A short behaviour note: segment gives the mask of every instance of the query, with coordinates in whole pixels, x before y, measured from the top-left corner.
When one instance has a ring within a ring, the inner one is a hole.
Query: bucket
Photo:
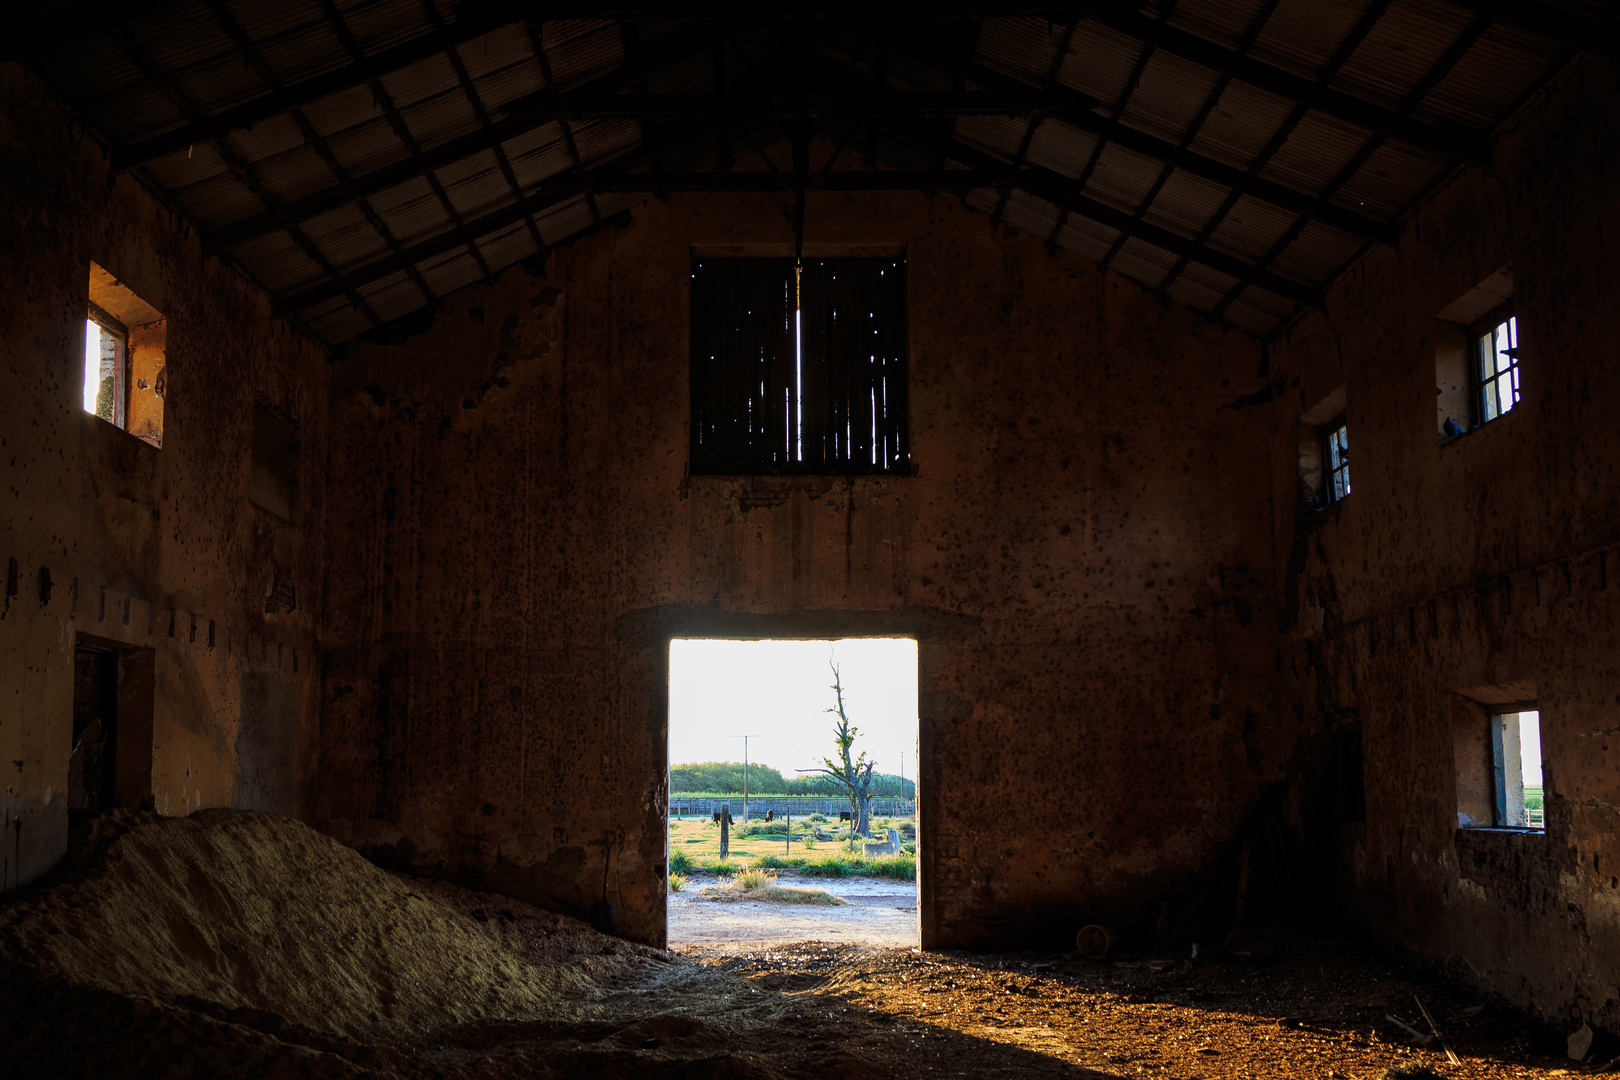
[[[1108,927],[1094,924],[1083,927],[1076,936],[1076,947],[1081,954],[1090,959],[1100,959],[1107,955],[1115,943],[1115,933]]]

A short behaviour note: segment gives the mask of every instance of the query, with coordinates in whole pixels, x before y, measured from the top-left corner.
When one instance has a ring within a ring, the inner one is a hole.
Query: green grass
[[[1526,786],[1524,790],[1525,805],[1527,809],[1544,809],[1544,788]]]
[[[694,868],[696,861],[691,855],[684,851],[675,851],[670,854],[668,862],[669,870],[672,874],[683,874],[688,873]]]
[[[670,892],[679,892],[683,891],[687,883],[687,878],[680,874],[673,873],[668,876],[668,888]]]

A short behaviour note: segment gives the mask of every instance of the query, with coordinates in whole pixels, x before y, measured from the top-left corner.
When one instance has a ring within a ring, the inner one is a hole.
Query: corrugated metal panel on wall
[[[1229,49],[1237,47],[1244,36],[1251,30],[1264,8],[1266,0],[1182,0],[1174,6],[1169,22],[1172,26],[1198,34]]]
[[[424,14],[420,0],[359,0],[353,4],[341,3],[337,6],[349,30],[365,53],[373,54],[403,43],[430,31],[433,27]]]
[[[1135,213],[1143,203],[1165,166],[1160,162],[1113,143],[1108,143],[1102,153],[1086,190],[1086,194],[1127,213]]]
[[[1026,161],[1066,176],[1078,178],[1096,147],[1097,137],[1057,120],[1048,119],[1039,126],[1029,148]]]
[[[338,305],[315,314],[299,313],[300,318],[316,335],[329,342],[347,341],[370,329],[373,324],[363,315],[351,307],[345,297]]]
[[[1178,169],[1173,171],[1143,217],[1147,221],[1189,237],[1197,235],[1206,225],[1228,196],[1229,189]]]
[[[1335,88],[1387,107],[1395,107],[1428,72],[1471,20],[1471,16],[1448,4],[1426,0],[1397,0],[1343,67],[1332,83]]]
[[[426,262],[417,265],[416,269],[436,297],[443,297],[482,278],[483,272],[466,247],[462,246]],[[498,273],[497,264],[484,250],[485,259],[493,271]],[[526,238],[526,226],[520,226]]]
[[[326,136],[324,140],[333,155],[352,176],[361,176],[404,159],[410,155],[409,148],[398,138],[389,122],[381,116],[376,116],[365,124]]]
[[[1006,161],[1010,162],[1022,140],[1028,122],[1018,118],[1004,116],[963,116],[957,118],[954,128],[956,139],[994,154]]]
[[[1325,286],[1364,246],[1363,242],[1319,222],[1311,221],[1303,229],[1299,238],[1279,255],[1273,263],[1273,269],[1287,276],[1319,286]]]
[[[1059,84],[1089,95],[1110,109],[1114,107],[1123,91],[1144,47],[1132,38],[1097,23],[1082,21],[1077,27],[1057,80]]]
[[[492,273],[499,274],[506,268],[534,254],[536,247],[526,221],[521,221],[478,239],[477,244]],[[466,283],[477,279],[477,265],[469,258],[467,262],[471,265],[473,276],[466,278]],[[464,276],[467,272],[467,267],[461,267],[453,272]],[[448,269],[444,271],[447,281],[452,273]]]
[[[1449,120],[1483,130],[1492,129],[1559,60],[1564,50],[1530,34],[1497,23],[1479,39],[1413,113],[1418,119]]]
[[[343,271],[355,269],[389,253],[385,243],[355,205],[349,204],[302,223],[302,231],[317,247],[328,261]],[[403,243],[411,242],[395,231],[395,236]]]
[[[1362,147],[1368,137],[1363,129],[1312,110],[1294,128],[1282,146],[1262,168],[1260,175],[1307,193],[1320,193]]]
[[[1057,234],[1056,241],[1058,245],[1076,252],[1098,264],[1104,258],[1119,236],[1118,232],[1091,219],[1076,215],[1070,214]]]
[[[504,144],[508,159],[521,187],[527,192],[545,180],[572,168],[572,161],[562,137],[559,125],[552,123]]]
[[[1253,261],[1268,252],[1297,219],[1295,215],[1263,201],[1243,195],[1225,216],[1209,241],[1212,247]]]
[[[1211,70],[1156,50],[1144,71],[1140,82],[1122,115],[1122,120],[1132,126],[1172,142],[1179,142],[1218,83],[1219,76]]]
[[[286,230],[278,230],[249,240],[232,248],[232,254],[250,269],[264,287],[274,295],[286,295],[299,285],[320,278],[322,271],[294,241]]]
[[[359,291],[380,320],[387,322],[419,309],[428,302],[418,287],[402,270],[380,280],[363,286]]]
[[[1314,81],[1332,55],[1350,35],[1373,0],[1282,0],[1267,21],[1248,54],[1255,59]]]
[[[975,59],[986,66],[1031,83],[1041,83],[1050,68],[1062,35],[1062,27],[1045,19],[1015,16],[986,18],[982,23],[976,47]]]
[[[1254,88],[1245,83],[1234,81],[1229,83],[1192,142],[1191,148],[1202,154],[1241,168],[1249,167],[1290,114],[1294,104],[1284,99]]]
[[[1133,237],[1126,240],[1113,259],[1110,268],[1136,280],[1151,289],[1159,287],[1169,269],[1178,260],[1175,255],[1138,238]]]
[[[1393,219],[1439,176],[1450,164],[1443,159],[1399,142],[1385,141],[1346,183],[1332,201],[1361,210],[1383,219]]]
[[[1055,205],[1019,189],[1015,189],[1009,194],[1002,213],[1003,220],[1009,224],[1032,234],[1044,240],[1051,235],[1058,221],[1059,211]]]
[[[515,201],[513,190],[496,164],[493,152],[486,151],[441,170],[439,174],[445,190],[457,212],[465,220],[469,221]]]
[[[1166,289],[1168,295],[1185,303],[1202,312],[1210,312],[1236,283],[1237,279],[1196,262],[1189,262]]]
[[[604,119],[574,126],[572,130],[576,148],[583,163],[588,165],[615,156],[641,144],[640,126],[635,119]]]
[[[550,20],[542,25],[542,44],[547,54],[558,89],[564,90],[623,65],[625,56],[617,23],[595,20]]]
[[[554,209],[536,220],[544,242],[549,246],[553,246],[595,223],[590,210],[583,197],[578,197]]]

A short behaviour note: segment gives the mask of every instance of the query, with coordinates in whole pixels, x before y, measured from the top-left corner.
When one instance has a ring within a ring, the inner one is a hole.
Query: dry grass
[[[843,906],[846,901],[823,890],[778,885],[776,875],[762,869],[749,869],[735,874],[729,884],[708,891],[716,900],[729,901],[753,900],[772,903],[804,904],[826,906]]]

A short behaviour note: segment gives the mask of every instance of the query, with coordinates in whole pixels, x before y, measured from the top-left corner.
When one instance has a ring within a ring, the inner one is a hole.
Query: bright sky
[[[912,639],[864,638],[833,641],[750,641],[675,639],[670,646],[670,763],[743,760],[743,740],[731,736],[749,734],[748,759],[775,767],[788,779],[834,753],[833,715],[823,711],[835,705],[829,658],[840,665],[846,711],[858,732],[851,756],[864,749],[877,763],[877,773],[900,773],[903,751],[905,776],[916,778],[917,693],[916,644]]]
[[[1524,786],[1542,786],[1542,765],[1540,725],[1538,711],[1519,713],[1520,723],[1521,757],[1523,780]]]

